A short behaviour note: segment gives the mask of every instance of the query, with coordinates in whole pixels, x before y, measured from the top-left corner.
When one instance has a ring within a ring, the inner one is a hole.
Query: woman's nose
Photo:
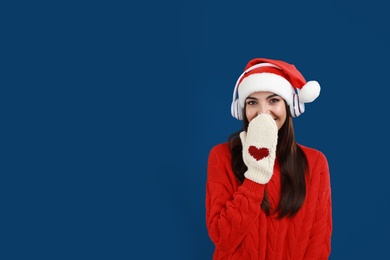
[[[269,113],[269,109],[267,105],[263,104],[261,105],[260,105],[258,110],[257,113],[258,114],[267,114]]]

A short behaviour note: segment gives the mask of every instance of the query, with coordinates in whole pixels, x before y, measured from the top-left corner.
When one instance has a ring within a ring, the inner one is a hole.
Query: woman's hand
[[[258,114],[249,124],[247,133],[244,131],[240,133],[240,137],[243,147],[243,160],[248,168],[247,172],[243,175],[247,178],[257,183],[264,184],[268,183],[272,176],[276,153],[276,149],[278,133],[278,129],[274,119],[269,114]]]

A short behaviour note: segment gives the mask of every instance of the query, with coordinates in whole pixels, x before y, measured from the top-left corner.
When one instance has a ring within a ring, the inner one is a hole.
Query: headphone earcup
[[[239,103],[237,99],[237,115],[238,115],[237,119],[239,120],[243,120],[243,107],[242,109],[240,105],[239,104]]]
[[[239,104],[239,99],[237,99],[233,101],[231,105],[231,112],[233,117],[239,120],[242,120],[243,119],[242,110]]]
[[[293,117],[297,117],[302,114],[305,110],[305,106],[304,103],[299,101],[299,96],[296,94],[294,94],[293,97],[293,106],[290,107],[290,111]]]

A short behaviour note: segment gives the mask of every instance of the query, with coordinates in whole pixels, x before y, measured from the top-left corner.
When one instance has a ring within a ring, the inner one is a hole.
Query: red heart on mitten
[[[269,150],[266,148],[258,148],[254,146],[250,146],[248,150],[250,155],[258,161],[268,156],[269,154]]]

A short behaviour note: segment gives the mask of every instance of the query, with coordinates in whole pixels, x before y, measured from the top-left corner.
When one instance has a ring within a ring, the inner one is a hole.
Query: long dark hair
[[[281,198],[279,204],[274,208],[272,209],[267,197],[267,193],[265,192],[261,207],[266,214],[270,215],[272,210],[278,213],[279,218],[295,216],[301,207],[306,197],[306,182],[305,177],[308,166],[308,161],[302,149],[295,141],[292,117],[288,105],[286,104],[287,117],[285,122],[278,132],[278,140],[276,154],[280,166],[281,176]],[[229,136],[229,142],[232,158],[232,169],[237,179],[241,184],[245,178],[244,173],[246,172],[247,168],[243,161],[242,154],[242,144],[239,135],[240,131],[247,130],[249,123],[245,115],[245,107],[244,109],[243,129],[234,133]]]

